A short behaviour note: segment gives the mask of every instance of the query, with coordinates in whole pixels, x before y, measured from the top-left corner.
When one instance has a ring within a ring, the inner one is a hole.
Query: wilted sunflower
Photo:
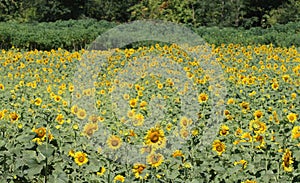
[[[295,126],[294,128],[293,126],[292,133],[292,138],[295,139],[299,138],[300,136],[300,126]]]
[[[163,155],[159,153],[155,154],[157,153],[152,153],[147,156],[147,160],[148,164],[149,164],[153,167],[157,167],[161,165],[164,159]]]
[[[293,160],[291,151],[288,149],[286,149],[284,154],[282,158],[283,162],[282,161],[282,165],[284,169],[284,171],[290,172],[293,171],[293,167],[292,165],[294,161]]]
[[[111,136],[107,139],[107,143],[109,147],[110,148],[114,150],[118,149],[121,147],[122,143],[122,140],[117,136],[113,135]]]
[[[164,131],[158,127],[154,127],[156,128],[150,128],[152,129],[148,130],[147,135],[145,137],[145,144],[152,147],[154,149],[163,148],[166,144],[166,139],[164,135]]]
[[[74,155],[74,157],[75,163],[79,165],[79,166],[83,166],[82,165],[87,163],[88,161],[87,154],[82,152],[76,152]]]
[[[216,151],[219,156],[221,156],[224,151],[225,153],[226,145],[219,140],[216,140],[214,141],[212,146],[214,151]]]
[[[287,117],[289,121],[289,122],[294,123],[297,119],[297,114],[293,113],[289,113],[287,116]]]

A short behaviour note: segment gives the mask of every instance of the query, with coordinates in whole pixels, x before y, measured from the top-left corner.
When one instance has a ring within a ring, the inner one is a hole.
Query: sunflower
[[[266,147],[265,146],[265,142],[264,137],[258,134],[257,135],[253,137],[255,142],[258,142],[260,144],[257,146],[255,146],[259,149]]]
[[[287,117],[289,121],[289,122],[294,123],[297,119],[297,114],[293,113],[289,113],[287,116]]]
[[[245,102],[241,102],[243,103],[240,103],[240,107],[245,110],[250,110],[250,108],[249,103]]]
[[[122,140],[117,136],[113,135],[111,136],[107,139],[107,143],[110,149],[115,150],[120,148],[122,144]]]
[[[277,90],[279,88],[279,84],[276,82],[275,81],[272,85],[272,89],[275,90]]]
[[[130,118],[134,118],[135,114],[135,109],[132,109],[127,112],[127,117]]]
[[[172,155],[174,158],[179,157],[184,157],[184,155],[181,150],[175,150]]]
[[[254,115],[255,119],[258,119],[262,117],[263,116],[263,112],[259,110],[256,110],[253,115]]]
[[[247,166],[247,161],[243,159],[239,161],[235,161],[234,164],[234,165],[238,165],[241,164],[243,169],[245,169]]]
[[[6,113],[2,110],[1,112],[0,110],[0,120],[4,118],[5,114]]]
[[[207,101],[208,99],[208,95],[204,93],[201,93],[198,97],[198,99],[199,103],[203,103]]]
[[[180,131],[180,135],[183,139],[187,139],[189,136],[190,135],[188,130],[186,128],[182,128]]]
[[[184,128],[185,128],[191,124],[192,124],[192,120],[184,116],[180,119],[180,125]]]
[[[15,112],[11,113],[10,112],[10,116],[11,122],[15,122],[18,121],[19,117],[19,115]]]
[[[292,133],[292,138],[295,139],[299,138],[300,136],[300,126],[295,126],[294,128],[293,126]]]
[[[139,113],[135,115],[133,121],[133,125],[136,126],[142,126],[144,122],[144,116],[141,114]]]
[[[146,165],[140,163],[136,163],[133,165],[133,169],[132,170],[135,175],[136,178],[142,179],[146,179],[148,175],[147,173],[144,177],[140,175],[144,173],[142,172],[146,169]]]
[[[254,180],[247,180],[243,182],[241,183],[258,183]]]
[[[286,149],[284,154],[282,158],[283,162],[282,161],[282,165],[284,169],[284,171],[291,172],[293,170],[293,166],[292,165],[294,161],[293,160],[291,151],[288,149]]]
[[[85,119],[86,117],[86,111],[83,109],[79,109],[77,112],[77,117],[80,119]]]
[[[77,105],[75,105],[71,107],[71,111],[73,114],[77,114],[78,110],[79,109]]]
[[[145,144],[154,148],[155,149],[161,148],[165,146],[166,144],[166,139],[164,135],[164,131],[158,127],[154,127],[156,128],[150,128],[152,129],[148,130],[147,135],[145,137]]]
[[[101,118],[95,115],[93,115],[89,117],[89,121],[93,123],[97,123],[100,119]]]
[[[252,131],[253,131],[257,134],[261,134],[265,132],[267,128],[266,124],[257,120],[251,120],[249,124],[249,130]]]
[[[0,84],[0,90],[4,90],[5,88],[3,84]]]
[[[42,99],[40,98],[36,98],[35,101],[35,105],[37,105],[37,106],[41,105],[42,101]]]
[[[236,103],[234,102],[236,101],[232,98],[229,98],[227,101],[227,103],[228,105]]]
[[[61,125],[64,123],[64,116],[62,114],[58,114],[55,120]]]
[[[99,176],[103,176],[106,170],[106,168],[105,167],[101,167],[99,171],[100,172],[97,172],[98,177]]]
[[[132,108],[136,107],[137,103],[138,100],[134,98],[135,99],[131,99],[129,102],[129,104]]]
[[[41,127],[37,129],[34,129],[34,131],[37,135],[37,137],[43,139],[41,138],[45,138],[46,134],[46,128],[42,127]]]
[[[229,127],[227,125],[223,125],[222,124],[221,129],[219,133],[221,136],[227,136],[225,135],[229,134]]]
[[[97,123],[89,123],[85,125],[83,132],[83,134],[87,136],[87,137],[91,137],[94,133],[94,132],[98,130],[98,126]]]
[[[79,165],[79,166],[83,166],[82,165],[87,163],[88,161],[87,154],[82,152],[76,152],[74,155],[74,157],[75,163]]]
[[[125,181],[125,177],[121,175],[118,175],[114,177],[114,183],[119,182],[124,182]]]
[[[75,155],[75,153],[73,149],[71,149],[68,153],[69,156],[74,157]]]
[[[239,142],[252,142],[252,137],[250,133],[248,132],[246,132],[242,134],[240,138],[243,139]]]
[[[213,145],[213,150],[217,152],[220,157],[224,151],[225,153],[226,145],[219,140],[216,140],[214,141],[212,147]]]
[[[152,153],[147,156],[147,160],[148,164],[149,164],[153,167],[157,167],[161,165],[164,159],[163,155],[159,153],[155,154],[157,153]]]

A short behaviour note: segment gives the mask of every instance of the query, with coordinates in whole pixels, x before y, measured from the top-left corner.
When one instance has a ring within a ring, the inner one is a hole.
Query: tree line
[[[123,23],[125,22],[142,19],[158,19],[181,23],[189,24],[193,26],[208,26],[231,27],[242,27],[246,28],[255,27],[269,27],[278,24],[285,24],[289,22],[293,22],[300,21],[300,0],[209,0],[122,0],[124,1],[116,0],[0,0],[0,21],[33,22],[53,22],[58,20],[81,19],[91,18],[99,20],[104,20]]]

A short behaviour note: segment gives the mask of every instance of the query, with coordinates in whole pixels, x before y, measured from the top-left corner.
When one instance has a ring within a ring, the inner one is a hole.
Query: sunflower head
[[[154,148],[154,149],[163,148],[166,144],[166,139],[164,133],[164,132],[161,128],[157,127],[156,127],[149,129],[146,136],[145,137],[145,144]]]
[[[83,166],[82,165],[87,163],[88,161],[87,154],[82,152],[76,152],[74,155],[74,159],[75,163],[79,165],[79,166]]]
[[[115,135],[110,136],[107,140],[107,143],[110,149],[115,150],[120,148],[122,144],[122,142],[121,138]]]
[[[221,156],[224,151],[225,153],[226,145],[219,140],[216,140],[214,141],[212,147],[213,145],[213,150],[216,151],[219,156]]]

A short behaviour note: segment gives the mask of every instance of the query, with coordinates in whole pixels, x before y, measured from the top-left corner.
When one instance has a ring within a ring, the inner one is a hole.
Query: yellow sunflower
[[[106,168],[105,167],[101,167],[99,172],[97,172],[98,177],[99,176],[103,176],[106,170]]]
[[[114,177],[114,183],[119,182],[124,182],[125,181],[125,177],[121,175],[118,175]]]
[[[263,112],[259,110],[256,110],[253,115],[254,115],[255,119],[258,119],[262,117],[263,116]]]
[[[83,166],[82,165],[87,163],[88,161],[87,154],[79,151],[80,152],[76,152],[74,155],[74,157],[75,163],[79,165],[79,166]]]
[[[238,164],[242,165],[242,167],[244,170],[247,166],[247,161],[243,159],[239,161],[235,161],[234,164],[235,165],[240,165]]]
[[[198,97],[198,101],[199,103],[203,103],[207,101],[208,99],[208,95],[204,93],[200,93],[200,95]]]
[[[94,132],[98,130],[98,126],[97,123],[89,123],[85,125],[83,130],[83,134],[87,136],[87,137],[91,137],[94,133]]]
[[[221,129],[219,133],[221,136],[225,136],[229,134],[229,127],[227,125],[223,125],[222,124]]]
[[[122,140],[117,136],[113,135],[111,136],[107,139],[107,143],[110,149],[111,149],[115,150],[120,148],[122,144]]]
[[[297,119],[297,114],[293,113],[289,113],[287,116],[287,117],[289,121],[289,122],[294,123]]]
[[[247,180],[243,182],[241,183],[258,183],[254,180]]]
[[[11,113],[10,112],[10,116],[11,122],[15,122],[18,121],[19,117],[19,115],[15,112]]]
[[[190,125],[192,124],[192,120],[184,116],[180,119],[180,125],[184,128],[185,128]]]
[[[267,128],[266,124],[263,122],[256,120],[251,120],[249,124],[249,130],[252,131],[253,131],[257,134],[261,134],[265,132]]]
[[[164,131],[158,127],[154,127],[156,128],[150,128],[152,129],[148,130],[147,135],[145,137],[145,144],[152,147],[154,149],[163,148],[166,144],[166,139],[164,135]]]
[[[79,109],[77,112],[77,117],[80,119],[85,119],[86,117],[86,111],[83,109]]]
[[[214,141],[212,147],[213,145],[213,150],[216,151],[219,156],[221,156],[224,151],[225,153],[226,147],[226,145],[219,140],[216,140]]]
[[[35,105],[37,105],[37,106],[41,105],[42,101],[42,99],[40,98],[36,98],[35,101]]]
[[[42,127],[39,127],[41,128],[34,129],[34,131],[37,135],[37,137],[43,139],[41,138],[45,138],[46,134],[46,128]]]
[[[294,128],[293,126],[292,133],[292,138],[295,139],[299,138],[300,136],[300,126],[295,126]]]
[[[157,167],[161,165],[164,159],[163,155],[159,153],[155,154],[157,153],[152,153],[147,156],[147,160],[148,164],[149,164],[153,167]]]
[[[283,162],[282,161],[282,165],[284,169],[284,171],[290,172],[293,171],[293,167],[292,165],[294,161],[293,160],[291,151],[288,149],[286,149],[284,154],[282,158]]]
[[[140,163],[136,163],[133,165],[133,169],[132,170],[136,178],[142,179],[146,179],[148,175],[149,174],[145,174],[144,176],[142,176],[143,172],[146,168],[146,165]]]
[[[136,107],[137,103],[138,100],[134,98],[135,99],[131,99],[129,102],[129,104],[132,108]]]

